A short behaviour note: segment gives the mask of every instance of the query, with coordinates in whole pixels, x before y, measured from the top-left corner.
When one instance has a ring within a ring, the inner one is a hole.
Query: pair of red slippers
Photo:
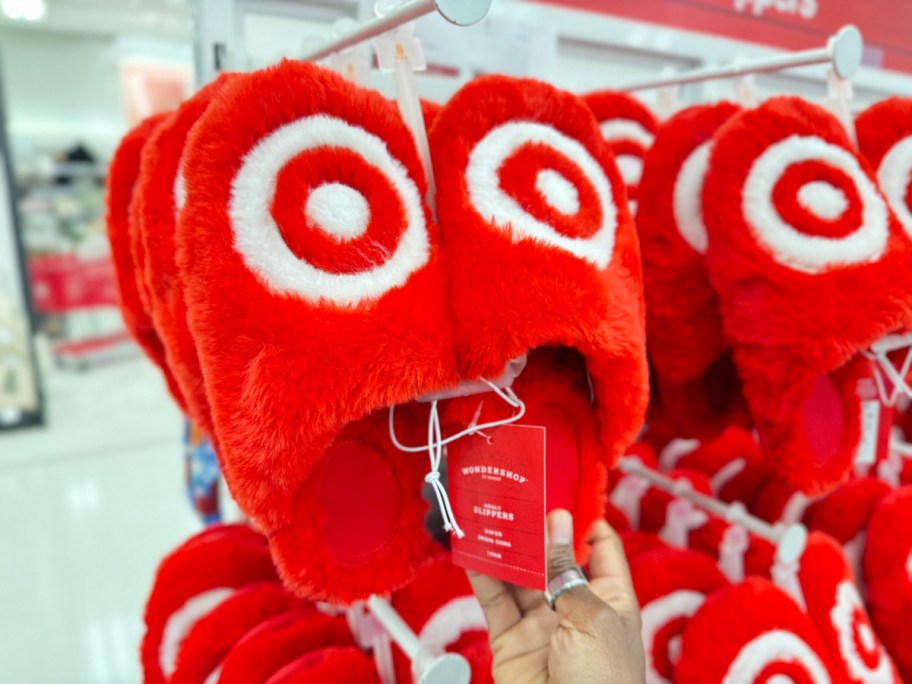
[[[887,447],[892,408],[882,401],[880,369],[869,351],[887,336],[907,333],[912,323],[912,236],[904,225],[891,186],[875,176],[837,119],[821,108],[797,98],[774,98],[749,111],[728,103],[689,107],[662,124],[646,157],[639,192],[649,202],[640,201],[636,219],[642,245],[649,349],[661,406],[677,435],[710,439],[731,423],[756,427],[763,452],[775,475],[810,493],[825,491],[847,478],[855,460],[875,460]],[[863,151],[868,154],[868,125],[862,116],[858,129]]]
[[[794,582],[784,588],[750,572],[748,578],[731,584],[712,557],[696,550],[669,547],[653,535],[641,532],[622,532],[642,616],[642,631],[647,660],[647,681],[655,683],[737,682],[747,684],[775,681],[777,676],[795,682],[903,682],[867,613],[840,545],[822,533],[811,533]]]
[[[240,506],[265,530],[283,578],[301,595],[346,602],[404,585],[435,549],[423,527],[426,506],[420,494],[428,474],[427,455],[400,452],[390,439],[389,408],[396,406],[395,431],[402,444],[428,444],[429,405],[415,400],[481,379],[496,379],[510,362],[526,356],[526,369],[513,385],[529,420],[548,427],[549,506],[571,508],[583,535],[604,502],[604,471],[637,435],[647,400],[643,301],[638,249],[621,176],[585,102],[541,82],[485,77],[467,85],[437,112],[426,111],[436,186],[436,222],[426,197],[427,185],[413,138],[392,103],[317,66],[287,62],[263,71],[222,77],[165,119],[146,123],[125,139],[112,173],[110,227],[128,325],[161,365],[177,398],[213,436],[229,487]],[[502,412],[497,396],[491,393],[448,399],[440,409],[445,431]]]
[[[412,682],[412,667],[407,658],[362,606],[346,611],[303,601],[281,586],[264,537],[245,525],[220,525],[193,536],[161,561],[145,609],[146,632],[142,644],[143,681],[149,684],[168,682],[234,684],[289,684],[293,682],[327,683]],[[491,682],[491,656],[484,617],[463,571],[451,565],[443,553],[423,565],[412,582],[392,595],[389,601],[432,657],[447,651],[460,653],[471,664],[473,684]]]

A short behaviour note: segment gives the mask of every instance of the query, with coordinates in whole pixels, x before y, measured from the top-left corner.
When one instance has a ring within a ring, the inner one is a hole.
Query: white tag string
[[[439,415],[438,400],[432,400],[428,422],[428,439],[427,444],[415,447],[402,444],[396,436],[394,419],[396,406],[389,407],[388,424],[390,438],[393,444],[400,450],[407,453],[427,452],[430,460],[430,471],[425,478],[425,482],[431,485],[436,497],[446,531],[452,531],[461,539],[465,534],[456,521],[447,491],[440,479],[440,469],[444,446],[464,437],[489,429],[513,423],[522,418],[525,413],[525,405],[510,387],[502,389],[488,380],[482,379],[495,393],[509,405],[517,410],[508,418],[481,424],[474,424],[454,435],[443,439]]]
[[[912,397],[912,389],[907,382],[906,378],[912,368],[912,334],[888,336],[876,343],[867,351],[863,352],[863,357],[876,362],[874,376],[875,382],[879,396],[883,404],[891,407],[895,406],[901,396]],[[905,356],[898,370],[888,355],[905,349]],[[886,380],[890,380],[892,391],[887,391]]]

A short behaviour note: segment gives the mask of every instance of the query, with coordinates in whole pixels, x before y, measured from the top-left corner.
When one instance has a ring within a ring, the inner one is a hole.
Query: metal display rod
[[[388,13],[367,22],[348,34],[340,37],[313,51],[303,57],[304,61],[316,61],[376,37],[409,22],[436,11],[446,20],[458,26],[468,26],[478,23],[487,15],[493,0],[412,0],[397,7]]]
[[[751,74],[781,71],[786,69],[819,64],[830,64],[839,78],[846,80],[852,78],[861,64],[864,44],[860,31],[853,25],[846,25],[828,39],[827,45],[822,48],[784,54],[750,60],[740,60],[724,66],[702,68],[670,75],[656,80],[622,86],[619,90],[633,92],[742,76]]]
[[[617,468],[626,474],[638,476],[646,480],[653,486],[678,498],[685,499],[716,517],[741,526],[757,536],[765,539],[776,546],[778,559],[786,563],[794,563],[802,554],[806,546],[807,529],[799,523],[787,526],[770,524],[746,512],[742,506],[730,505],[693,489],[688,481],[672,478],[644,465],[635,458],[621,458]]]

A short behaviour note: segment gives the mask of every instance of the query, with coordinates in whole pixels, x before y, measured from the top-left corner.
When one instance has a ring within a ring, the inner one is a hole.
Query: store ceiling
[[[191,32],[191,15],[189,7],[191,0],[44,0],[46,7],[45,15],[38,21],[15,20],[0,14],[0,28],[46,31],[108,36],[135,35],[175,39],[189,39]]]

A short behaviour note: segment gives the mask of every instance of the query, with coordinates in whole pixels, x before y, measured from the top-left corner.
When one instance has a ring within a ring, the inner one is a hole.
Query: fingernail
[[[551,543],[559,545],[568,545],[572,543],[573,537],[573,520],[571,514],[565,510],[559,509],[552,512],[549,518],[549,534]]]

